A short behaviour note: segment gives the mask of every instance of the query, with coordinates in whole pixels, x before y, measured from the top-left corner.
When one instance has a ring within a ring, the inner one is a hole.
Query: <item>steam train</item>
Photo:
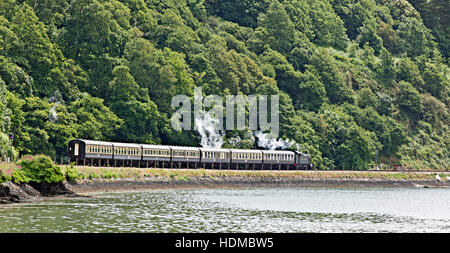
[[[267,150],[259,150],[227,149],[223,148],[217,149],[207,148],[172,146],[140,144],[108,142],[77,139],[69,141],[68,146],[68,153],[70,162],[77,165],[127,167],[178,168],[191,168],[195,169],[199,168],[212,169],[257,169],[261,170],[274,169],[283,169],[288,170],[297,169],[309,169],[313,166],[310,162],[310,155],[297,151]]]

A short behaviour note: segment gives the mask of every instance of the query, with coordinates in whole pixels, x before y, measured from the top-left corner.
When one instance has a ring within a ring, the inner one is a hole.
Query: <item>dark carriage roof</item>
[[[112,143],[110,142],[99,141],[91,140],[80,139],[77,139],[73,141],[78,141],[83,142],[88,145],[99,145],[108,146],[112,146]]]

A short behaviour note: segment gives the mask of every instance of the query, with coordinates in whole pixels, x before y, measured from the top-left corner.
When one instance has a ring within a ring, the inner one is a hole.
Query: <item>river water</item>
[[[110,193],[96,194],[89,198],[56,199],[39,202],[16,204],[0,206],[0,232],[170,232],[328,232],[450,232],[450,189],[364,188],[347,188],[343,189],[321,188],[259,188],[257,189],[206,189],[184,190],[155,190],[143,192]]]

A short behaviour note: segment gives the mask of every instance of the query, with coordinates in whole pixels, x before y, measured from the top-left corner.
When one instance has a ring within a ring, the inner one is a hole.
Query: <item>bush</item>
[[[12,178],[11,180],[15,183],[27,183],[31,180],[30,179],[22,169],[17,169],[12,172]]]
[[[87,177],[89,179],[94,179],[98,178],[98,176],[95,172],[91,172]]]
[[[82,174],[72,165],[70,167],[66,168],[65,175],[66,180],[70,182],[77,181],[75,180],[80,179],[82,178]]]
[[[33,182],[40,183],[44,182],[51,183],[55,183],[64,181],[65,177],[60,167],[53,164],[52,160],[48,157],[43,155],[32,157],[29,156],[24,158],[19,162],[25,175]]]
[[[109,179],[113,179],[122,178],[123,176],[119,173],[107,171],[105,171],[101,174],[101,178]]]
[[[11,180],[11,176],[10,175],[6,173],[1,170],[0,171],[0,183],[3,183]]]

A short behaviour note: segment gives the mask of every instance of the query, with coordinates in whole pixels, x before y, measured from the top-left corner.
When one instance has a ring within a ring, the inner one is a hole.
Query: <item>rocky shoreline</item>
[[[29,202],[33,201],[40,200],[46,197],[56,197],[54,196],[68,197],[81,196],[66,188],[65,183],[51,183],[53,184],[45,183],[18,184],[11,182],[6,182],[1,184],[0,185],[0,204],[18,203],[25,202]]]
[[[259,177],[237,176],[226,176],[216,177],[200,176],[181,179],[175,179],[163,177],[152,177],[141,179],[130,179],[126,178],[116,179],[85,179],[74,182],[67,182],[55,184],[16,184],[11,182],[7,182],[0,185],[0,204],[11,203],[28,202],[42,199],[48,197],[70,197],[85,196],[90,193],[134,191],[164,189],[186,189],[209,188],[259,188],[270,187],[293,188],[299,187],[308,188],[351,188],[368,187],[435,188],[450,188],[450,182],[439,180],[421,180],[387,179],[351,178],[309,178],[287,177]]]

